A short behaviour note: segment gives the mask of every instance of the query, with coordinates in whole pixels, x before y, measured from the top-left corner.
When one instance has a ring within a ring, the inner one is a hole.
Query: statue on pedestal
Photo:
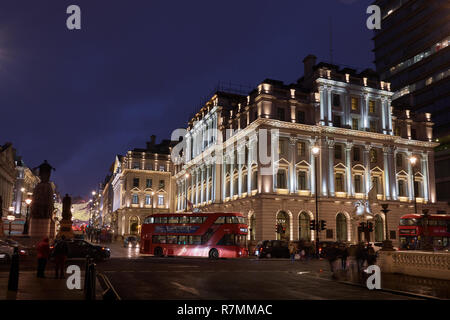
[[[30,236],[33,237],[49,237],[50,235],[51,221],[54,209],[54,191],[50,180],[51,170],[54,169],[46,160],[39,167],[39,172],[40,182],[35,188],[33,194],[33,199],[31,207]]]
[[[67,193],[63,199],[62,218],[60,222],[60,229],[56,238],[60,238],[64,235],[66,239],[69,239],[74,237],[72,226],[71,198]]]

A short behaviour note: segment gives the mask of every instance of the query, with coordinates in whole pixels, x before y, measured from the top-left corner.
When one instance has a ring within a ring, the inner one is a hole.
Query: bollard
[[[91,299],[89,300],[96,300],[96,265],[95,263],[91,263],[90,268],[90,275],[91,287],[90,285],[91,293],[90,292]]]
[[[14,247],[14,251],[12,256],[10,270],[8,284],[8,290],[11,291],[16,291],[18,290],[19,270],[19,258],[18,247]]]

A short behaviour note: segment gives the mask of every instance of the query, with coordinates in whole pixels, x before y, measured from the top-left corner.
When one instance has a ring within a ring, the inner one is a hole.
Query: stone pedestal
[[[381,251],[395,251],[394,247],[393,249],[392,241],[388,240],[384,240],[383,243]]]
[[[60,221],[60,229],[56,237],[58,239],[62,237],[64,235],[66,239],[70,239],[74,238],[74,234],[72,228],[72,221],[70,220],[64,220],[64,219]]]
[[[30,226],[29,233],[30,237],[35,238],[37,238],[41,239],[45,237],[50,237],[50,231],[51,219],[47,219],[31,218],[30,221]]]

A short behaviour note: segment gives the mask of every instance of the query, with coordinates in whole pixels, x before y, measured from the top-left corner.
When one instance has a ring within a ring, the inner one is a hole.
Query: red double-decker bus
[[[189,213],[181,214],[155,214],[146,218],[141,229],[141,237],[140,252],[143,254],[153,254],[156,256],[189,256],[208,257],[212,259],[222,258],[232,258],[248,256],[246,241],[248,230],[243,214],[239,213]]]
[[[438,214],[432,215],[434,214],[428,215],[428,223],[426,227],[424,224],[424,216],[421,214],[408,214],[401,217],[399,227],[399,235],[400,249],[408,249],[413,250],[422,248],[423,241],[425,241],[425,232],[427,228],[429,237],[431,237],[431,243],[435,249],[448,249],[450,246],[450,215]]]

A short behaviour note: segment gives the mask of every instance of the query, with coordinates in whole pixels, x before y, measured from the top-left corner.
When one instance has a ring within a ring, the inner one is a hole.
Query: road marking
[[[175,285],[178,289],[195,295],[200,296],[200,294],[198,290],[194,288],[190,287],[187,287],[183,285],[176,282],[171,282],[171,284]]]

